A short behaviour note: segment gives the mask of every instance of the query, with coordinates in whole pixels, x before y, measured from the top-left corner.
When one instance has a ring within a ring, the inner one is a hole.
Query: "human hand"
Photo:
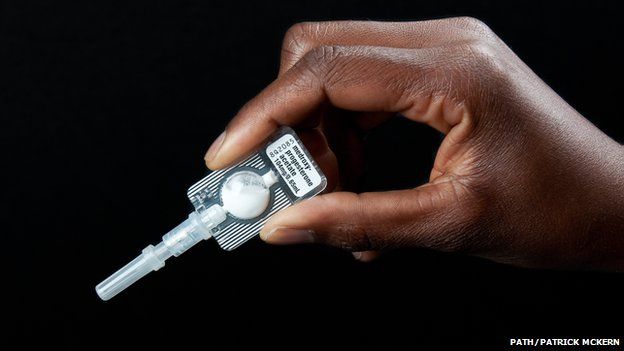
[[[486,25],[470,17],[429,21],[400,23],[356,22],[301,23],[292,27],[285,36],[278,78],[242,108],[206,154],[207,165],[213,169],[222,168],[249,153],[281,125],[294,126],[328,177],[328,189],[349,189],[349,183],[361,168],[361,134],[397,114],[430,126],[445,134],[427,184],[411,189],[382,192],[357,193],[338,191],[320,195],[284,210],[273,216],[262,230],[261,237],[269,243],[284,244],[308,242],[325,243],[356,252],[401,247],[423,247],[471,254],[521,266],[624,269],[624,149],[574,110],[531,71]]]

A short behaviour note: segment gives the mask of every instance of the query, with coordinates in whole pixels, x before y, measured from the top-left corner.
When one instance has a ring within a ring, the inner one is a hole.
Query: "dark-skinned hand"
[[[362,260],[372,259],[373,251],[401,247],[420,247],[471,254],[514,265],[535,267],[624,269],[624,149],[573,109],[534,73],[484,24],[472,18],[454,18],[432,21],[392,23],[351,21],[296,24],[285,34],[279,77],[242,108],[205,156],[210,169],[224,168],[251,152],[282,125],[295,126],[328,178],[330,192],[283,210],[270,219],[261,232],[262,239],[270,243],[283,244],[314,242],[332,245],[352,251]],[[348,192],[349,184],[362,168],[361,135],[396,115],[429,125],[444,134],[428,183],[412,189],[360,193]]]

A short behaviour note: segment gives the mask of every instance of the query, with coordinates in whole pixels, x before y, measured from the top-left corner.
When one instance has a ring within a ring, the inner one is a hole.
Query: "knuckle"
[[[471,253],[479,252],[483,242],[481,231],[484,215],[487,210],[487,203],[483,201],[473,183],[468,177],[453,176],[449,179],[440,183],[437,196],[445,199],[444,211],[432,212],[427,222],[416,222],[412,228],[407,228],[406,232],[411,233],[418,243],[425,242],[427,247],[449,252]]]
[[[343,223],[335,226],[332,230],[333,231],[326,236],[327,242],[333,246],[350,251],[366,251],[374,248],[367,230],[362,226],[354,224]]]
[[[463,17],[458,17],[454,19],[456,23],[460,28],[486,36],[492,32],[488,25],[482,21],[474,17],[468,16],[461,16]]]
[[[464,77],[466,82],[471,85],[469,89],[475,89],[479,91],[488,91],[499,86],[499,83],[504,81],[506,74],[505,62],[502,54],[497,46],[489,41],[476,39],[465,43],[459,46],[459,60],[464,72],[469,77]]]
[[[282,50],[290,52],[296,52],[300,51],[305,48],[305,43],[307,39],[305,34],[306,30],[307,23],[301,22],[303,23],[297,23],[293,25],[289,28],[284,36],[282,47]]]
[[[505,62],[507,53],[505,49],[505,46],[492,30],[484,23],[480,20],[473,17],[455,17],[448,20],[450,26],[462,32],[461,40],[448,47],[454,57],[454,63],[455,72],[459,75],[452,77],[461,79],[464,85],[468,87],[470,91],[478,90],[484,92],[498,86],[500,82],[504,82],[508,64]]]
[[[311,51],[309,55],[309,59],[316,63],[321,64],[329,64],[333,62],[340,54],[340,49],[336,46],[331,45],[327,46],[328,45],[324,45],[316,48]]]
[[[476,18],[467,16],[465,17],[458,17],[449,19],[451,27],[455,28],[462,33],[461,37],[466,41],[482,41],[491,43],[492,45],[499,44],[500,41],[498,37],[490,28],[487,24]]]
[[[325,82],[328,75],[332,70],[335,64],[337,59],[341,54],[341,49],[337,46],[319,46],[308,52],[305,55],[301,60],[301,65],[318,79]]]
[[[284,36],[282,47],[282,52],[291,55],[296,56],[304,54],[314,46],[316,42],[320,41],[321,34],[324,32],[323,28],[326,28],[327,24],[320,22],[300,22],[293,25],[289,28]]]
[[[497,50],[490,43],[486,41],[480,40],[474,40],[467,43],[465,47],[469,54],[476,62],[489,64],[493,63],[497,60],[498,54]]]
[[[320,241],[339,248],[351,251],[365,251],[380,247],[374,240],[375,236],[371,234],[371,227],[364,212],[363,200],[361,194],[342,192],[332,194],[332,196],[323,196],[319,198],[323,201],[317,205],[327,209],[332,209],[333,213],[330,217],[325,212],[324,216],[316,219],[321,223],[326,223],[325,229],[320,233]],[[329,217],[335,218],[333,221]]]

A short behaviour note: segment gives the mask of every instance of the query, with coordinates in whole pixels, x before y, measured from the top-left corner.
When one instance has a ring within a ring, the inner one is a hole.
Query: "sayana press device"
[[[108,300],[116,295],[150,272],[160,269],[168,258],[180,255],[200,241],[214,238],[224,250],[233,250],[259,233],[260,229],[273,214],[295,203],[314,196],[324,190],[326,183],[325,177],[293,130],[287,127],[282,127],[257,151],[242,162],[228,168],[213,172],[189,188],[187,194],[195,209],[183,222],[162,237],[162,241],[155,246],[149,244],[139,256],[96,286],[96,291],[101,299]]]

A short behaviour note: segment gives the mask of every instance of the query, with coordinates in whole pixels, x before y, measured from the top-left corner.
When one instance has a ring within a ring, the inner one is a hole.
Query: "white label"
[[[319,173],[306,154],[303,148],[291,134],[285,134],[267,147],[266,153],[281,176],[288,185],[291,191],[298,197],[302,197],[320,185],[322,181]]]

